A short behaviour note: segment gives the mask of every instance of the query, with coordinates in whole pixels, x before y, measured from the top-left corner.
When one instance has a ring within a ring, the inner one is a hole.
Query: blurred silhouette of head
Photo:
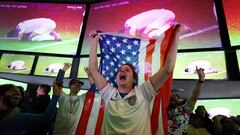
[[[198,105],[195,111],[196,114],[202,117],[208,117],[208,114],[206,109],[203,105],[199,105],[199,107]]]
[[[19,31],[18,29],[14,29],[16,30],[12,30],[7,33],[7,37],[18,37]]]
[[[13,107],[18,105],[22,97],[21,96],[20,90],[14,85],[12,84],[3,84],[5,85],[0,85],[0,96],[2,99],[3,104],[9,107]]]

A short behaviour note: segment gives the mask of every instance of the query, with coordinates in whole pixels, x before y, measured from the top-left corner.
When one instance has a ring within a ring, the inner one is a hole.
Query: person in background
[[[31,105],[29,112],[31,113],[38,114],[45,112],[50,101],[50,95],[48,95],[51,90],[51,88],[50,86],[45,84],[42,84],[38,86],[36,92],[36,98],[33,99]],[[28,129],[28,134],[31,135],[31,134],[38,135],[45,135],[50,130],[52,121],[47,122],[49,123],[44,123],[41,125],[37,127]]]
[[[24,88],[21,86],[16,86],[20,91],[22,99],[25,95],[24,92]]]
[[[62,40],[62,37],[55,31],[53,30],[56,28],[56,24],[55,21],[49,18],[34,18],[32,19],[26,20],[19,23],[18,24],[15,29],[7,33],[7,37],[15,38],[15,37],[20,41],[24,40],[29,41],[47,41],[51,40],[60,41]]]
[[[179,135],[183,135],[187,134],[188,127],[190,114],[191,114],[193,110],[197,100],[199,96],[204,85],[205,76],[204,69],[200,68],[199,70],[196,66],[196,71],[198,75],[199,79],[194,89],[190,98],[188,99],[187,100],[185,104],[181,106],[178,105],[179,97],[174,91],[171,91],[170,96],[170,102],[168,108],[168,134],[171,135],[175,135],[175,134]]]
[[[47,122],[52,119],[54,115],[56,110],[56,106],[58,98],[61,94],[62,90],[62,87],[56,85],[55,81],[54,80],[53,87],[53,94],[52,99],[48,107],[45,112],[40,114],[26,113],[20,113],[20,109],[17,106],[21,100],[21,96],[20,91],[15,85],[11,84],[0,85],[0,127],[1,135],[18,135],[22,134],[22,131],[31,127],[35,127],[42,124]]]
[[[39,85],[36,91],[36,97],[37,98],[33,99],[31,107],[30,112],[37,114],[41,113],[45,111],[50,101],[50,95],[48,95],[51,90],[51,87],[50,86],[45,84],[40,84],[42,85]]]
[[[212,118],[213,119],[215,134],[218,135],[240,135],[240,119],[237,119],[239,118],[233,116],[229,117],[222,115],[217,115]]]
[[[98,41],[101,36],[95,31],[90,32],[89,36],[92,42],[90,51],[89,64],[89,71],[98,90],[101,96],[105,102],[105,107],[102,134],[120,134],[143,135],[151,135],[150,113],[150,103],[164,83],[168,79],[174,68],[176,58],[179,36],[183,28],[180,24],[174,26],[174,39],[171,45],[164,67],[158,70],[149,80],[138,86],[136,86],[137,75],[134,68],[131,64],[125,64],[121,65],[116,74],[116,79],[117,87],[112,86],[98,71],[97,50]]]
[[[21,110],[22,111],[28,110],[26,109],[29,107],[25,106],[26,95],[25,97],[25,95],[24,88],[21,86],[16,86],[20,91],[21,95],[21,99],[18,105],[18,106]]]
[[[207,135],[208,134],[214,135],[214,128],[212,120],[209,117],[209,115],[206,110],[204,106],[198,106],[195,111],[195,114],[192,113],[190,116],[188,132],[189,135],[195,135],[199,134],[199,135],[204,133],[205,134]]]
[[[83,103],[84,105],[85,95],[78,96],[77,94],[78,94],[84,84],[84,83],[79,80],[75,79],[71,79],[69,83],[70,92],[71,93],[67,94],[63,92],[58,100],[59,106],[57,113],[55,124],[53,132],[54,135],[75,135],[75,134],[78,124],[82,111]],[[61,69],[65,72],[70,68],[71,64],[67,63],[65,63],[63,69]]]

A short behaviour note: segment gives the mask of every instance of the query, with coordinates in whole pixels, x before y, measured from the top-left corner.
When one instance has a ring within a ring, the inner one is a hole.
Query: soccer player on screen
[[[35,19],[31,19],[23,21],[19,23],[18,24],[15,29],[7,33],[7,37],[17,38],[20,42],[20,40],[37,41],[52,41],[50,40],[61,41],[62,39],[62,37],[55,31],[54,30],[56,27],[56,23],[52,19],[46,18],[33,18]]]
[[[163,33],[172,26],[176,24],[175,17],[175,13],[170,10],[164,9],[154,9],[146,11],[133,16],[126,20],[124,25],[125,29],[124,32],[129,35],[134,36],[146,38],[152,38],[156,39],[159,38],[162,33]],[[188,26],[184,25],[184,32],[190,32],[191,30]]]

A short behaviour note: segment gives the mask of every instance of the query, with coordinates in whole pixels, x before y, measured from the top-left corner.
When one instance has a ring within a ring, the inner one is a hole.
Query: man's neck
[[[40,93],[42,94],[38,94],[36,95],[37,97],[47,95],[44,93]]]
[[[77,93],[71,93],[68,95],[73,96],[77,96]]]
[[[118,87],[118,91],[121,93],[129,93],[132,89],[133,88],[122,87]]]

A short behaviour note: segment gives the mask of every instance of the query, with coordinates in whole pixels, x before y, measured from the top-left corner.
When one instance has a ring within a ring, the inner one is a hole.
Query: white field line
[[[14,73],[20,73],[26,71],[30,71],[32,69],[30,68],[23,70],[18,70],[11,72]]]
[[[182,35],[181,37],[180,35],[180,39],[182,39],[196,35],[206,32],[211,30],[219,28],[218,27],[218,25],[212,25],[214,26],[210,26],[206,28],[198,30],[197,31]]]
[[[209,78],[210,77],[224,73],[226,73],[226,71],[221,71],[223,72],[213,73],[205,73],[205,77],[206,76],[205,78]],[[190,73],[188,73],[186,74],[186,73],[184,75],[194,75]],[[196,74],[195,72],[194,74]],[[196,78],[197,78],[197,77],[196,76]]]
[[[61,44],[70,43],[68,42],[78,41],[79,39],[80,38],[75,38],[73,39],[68,40],[57,42],[56,42],[48,44],[41,45],[33,47],[21,49],[20,51],[32,51],[36,49],[39,49],[53,46]]]
[[[226,73],[226,71],[221,71],[223,72],[220,72],[208,75],[206,73],[206,77],[209,77],[217,75],[224,73]]]

